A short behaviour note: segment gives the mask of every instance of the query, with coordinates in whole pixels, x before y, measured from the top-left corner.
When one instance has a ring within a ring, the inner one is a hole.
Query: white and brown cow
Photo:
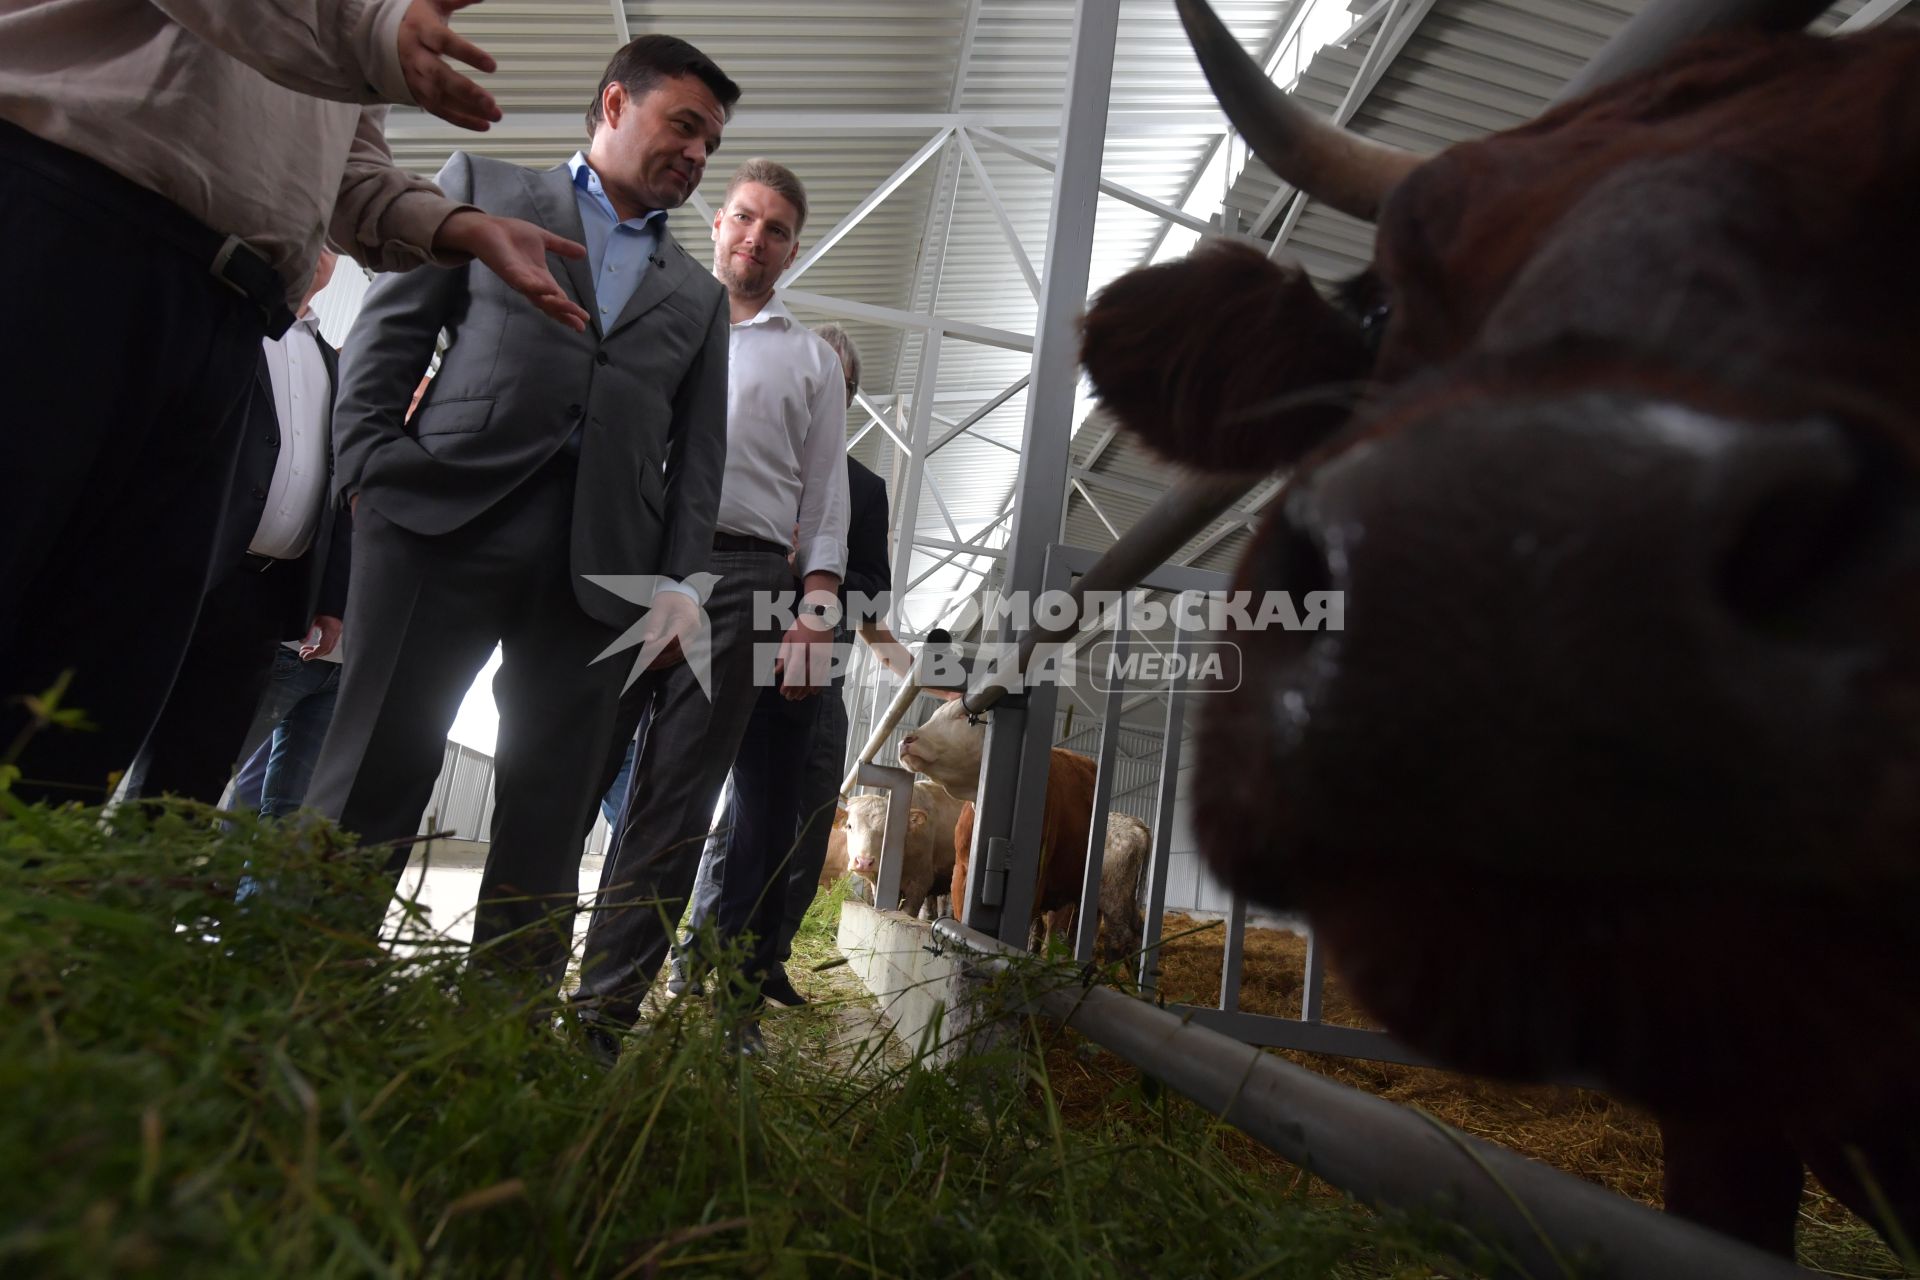
[[[908,815],[909,825],[903,848],[904,858],[900,886],[903,908],[911,915],[918,915],[927,899],[946,891],[953,865],[953,836],[962,804],[943,789],[928,782],[915,782]],[[886,824],[888,797],[884,795],[859,795],[847,801],[846,842],[848,868],[871,885],[876,881],[881,846]]]
[[[1234,122],[1274,172],[1315,198],[1378,224],[1374,265],[1328,301],[1297,267],[1229,243],[1116,280],[1084,320],[1084,362],[1105,404],[1164,455],[1205,469],[1291,473],[1239,567],[1242,590],[1344,593],[1343,631],[1240,633],[1244,684],[1204,700],[1194,824],[1205,859],[1236,890],[1308,916],[1358,998],[1409,1044],[1449,1064],[1504,1076],[1594,1079],[1655,1109],[1666,1133],[1668,1207],[1776,1251],[1789,1251],[1805,1160],[1837,1196],[1887,1233],[1920,1240],[1920,230],[1920,30],[1890,26],[1831,40],[1780,30],[1723,32],[1511,130],[1421,160],[1342,134],[1274,89],[1200,0],[1178,0],[1204,66]],[[1756,6],[1805,23],[1823,4]]]
[[[1030,931],[1030,946],[1042,942],[1049,927],[1046,918],[1081,901],[1097,764],[1089,757],[1055,747],[1050,756],[1047,795],[1043,814],[1039,872]],[[1106,929],[1100,951],[1102,960],[1124,959],[1138,949],[1142,930],[1138,899],[1139,881],[1151,847],[1146,825],[1130,815],[1110,814],[1103,854],[1099,912]],[[984,723],[971,723],[961,700],[947,702],[901,741],[900,762],[925,776],[957,798],[971,802],[976,796],[985,735]],[[956,850],[952,880],[952,911],[963,914],[972,835],[972,804],[968,805],[955,832]],[[1064,928],[1064,915],[1052,926]]]

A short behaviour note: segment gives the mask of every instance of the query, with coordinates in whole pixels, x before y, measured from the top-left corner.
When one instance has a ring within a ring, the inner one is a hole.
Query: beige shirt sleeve
[[[384,136],[385,106],[362,107],[328,227],[328,240],[375,271],[405,270],[425,262],[449,267],[465,260],[465,256],[434,255],[430,250],[440,224],[455,211],[476,208],[447,199],[430,179],[396,168]]]
[[[282,86],[313,96],[339,101],[413,104],[398,58],[398,29],[411,0],[148,0],[154,7],[185,29]]]

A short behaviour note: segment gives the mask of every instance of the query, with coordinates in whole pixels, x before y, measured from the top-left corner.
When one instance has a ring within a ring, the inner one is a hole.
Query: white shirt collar
[[[788,327],[793,327],[797,322],[776,293],[761,309],[755,316],[732,326],[737,329],[755,326],[760,324],[778,322]]]

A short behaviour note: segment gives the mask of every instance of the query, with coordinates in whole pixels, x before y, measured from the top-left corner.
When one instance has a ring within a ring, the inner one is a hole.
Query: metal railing
[[[1809,1275],[1787,1262],[1445,1126],[1420,1113],[1343,1085],[1116,990],[1085,984],[1063,966],[1046,966],[995,938],[944,918],[932,927],[937,940],[968,955],[971,965],[1023,981],[1016,993],[1027,1008],[1050,1017],[1141,1068],[1302,1168],[1369,1204],[1457,1220],[1497,1250],[1501,1276],[1581,1276],[1604,1280],[1781,1280]]]

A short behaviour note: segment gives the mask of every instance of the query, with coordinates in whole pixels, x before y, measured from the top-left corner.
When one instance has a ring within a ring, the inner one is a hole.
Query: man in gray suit
[[[707,566],[725,461],[729,311],[725,292],[669,235],[664,215],[694,191],[740,90],[686,41],[649,34],[616,53],[587,114],[590,148],[544,173],[456,151],[439,176],[451,198],[515,214],[587,245],[589,260],[561,262],[561,280],[594,321],[581,335],[544,322],[532,305],[479,269],[386,276],[375,282],[343,354],[336,410],[337,490],[357,515],[346,631],[352,636],[334,718],[317,764],[308,803],[369,842],[395,842],[387,867],[397,879],[443,759],[445,736],[470,685],[499,642],[505,655],[493,687],[500,712],[495,806],[473,942],[488,966],[555,986],[564,964],[582,850],[629,660],[596,661],[638,620],[644,654],[693,633],[698,604],[679,581]],[[588,575],[660,575],[668,580],[646,610],[588,581]],[[444,328],[450,340],[438,372],[410,420],[405,408]]]

